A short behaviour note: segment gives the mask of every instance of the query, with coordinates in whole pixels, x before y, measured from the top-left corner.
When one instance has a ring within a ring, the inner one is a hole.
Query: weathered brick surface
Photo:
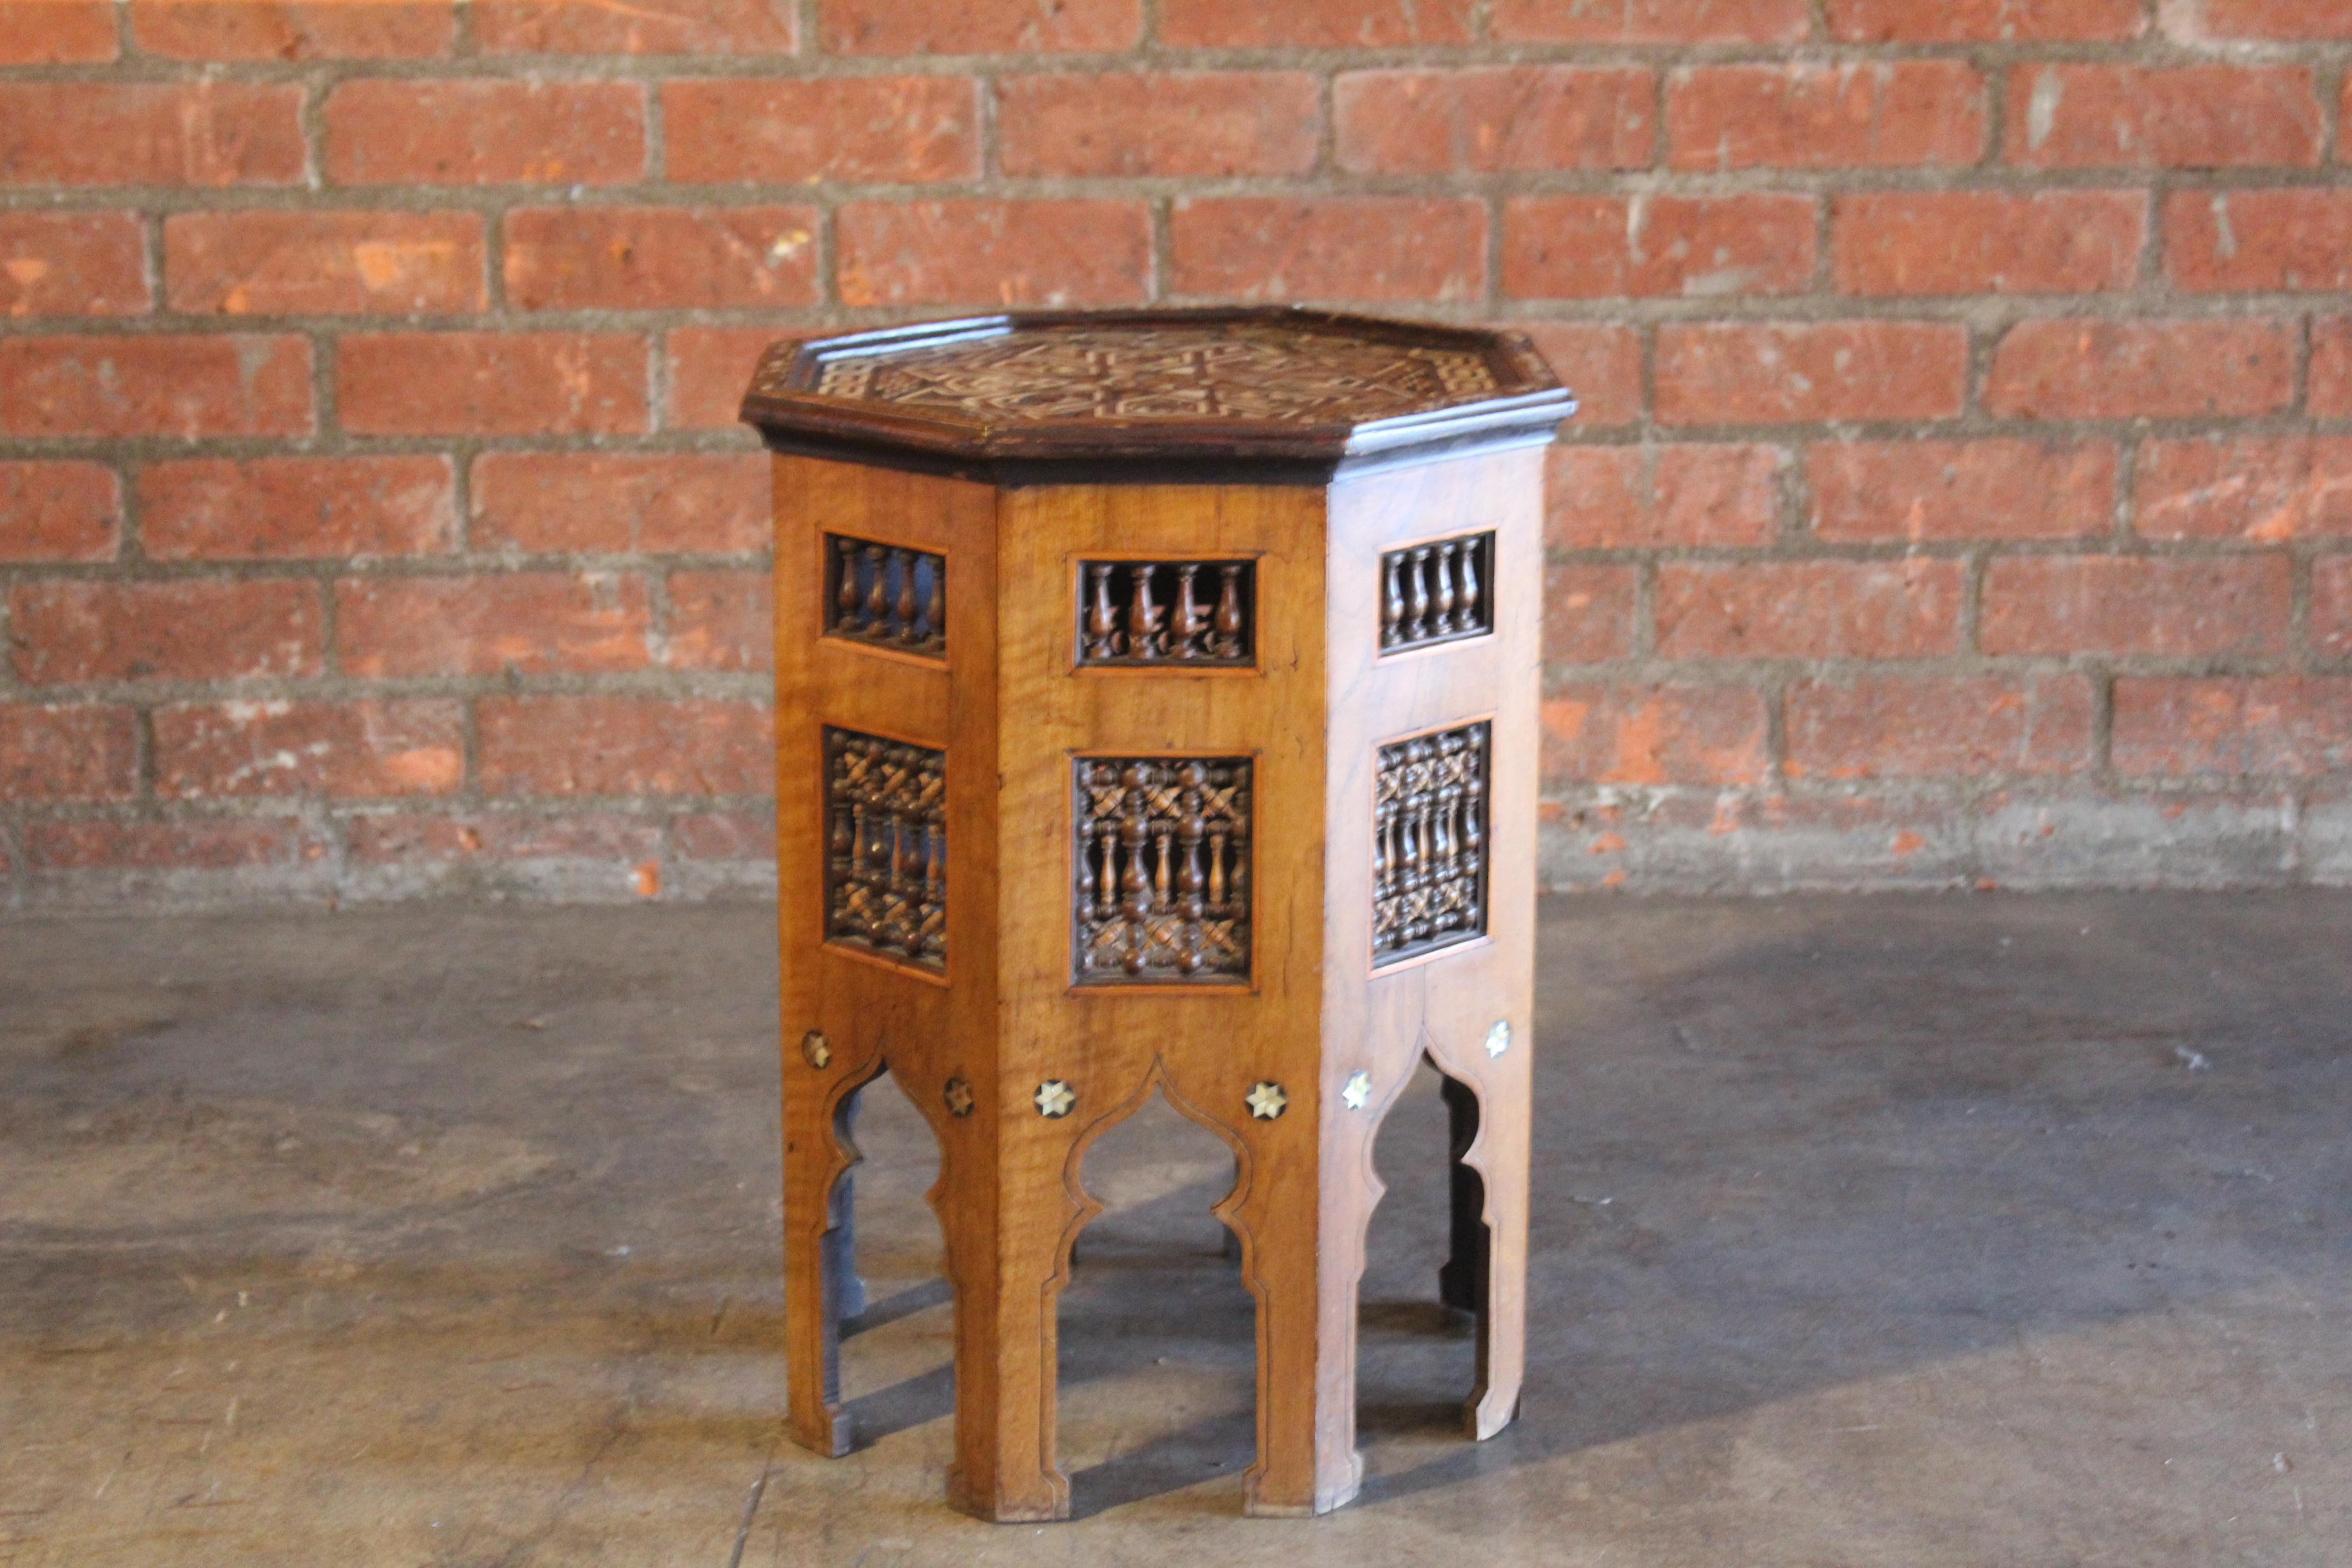
[[[667,83],[660,93],[667,135],[667,171],[672,180],[698,184],[747,183],[797,184],[820,180],[919,184],[971,177],[980,172],[979,95],[975,82],[943,75],[809,79],[688,79]]]
[[[2180,658],[2270,656],[2284,651],[2292,586],[2288,563],[2282,557],[2056,557],[1997,558],[1986,570],[1979,636],[1984,652],[1999,655],[2133,654]]]
[[[131,582],[76,579],[19,583],[8,593],[12,666],[17,679],[32,685],[133,680],[213,680],[315,675],[322,668],[322,611],[319,588],[310,582],[258,580]]]
[[[142,542],[148,556],[163,560],[338,559],[409,555],[446,551],[454,542],[454,469],[448,458],[438,455],[333,458],[201,458],[150,464],[140,470],[137,486]]]
[[[1832,442],[1814,445],[1806,455],[1806,471],[1813,502],[1810,523],[1817,539],[1845,542],[2076,538],[2107,531],[2113,525],[2119,460],[2113,443],[1979,439],[1971,440]]]
[[[263,210],[174,215],[164,221],[164,267],[170,308],[184,312],[235,315],[457,314],[481,310],[487,300],[482,220],[469,213],[285,212]]]
[[[660,208],[534,208],[509,213],[504,223],[504,284],[509,302],[524,310],[710,309],[810,305],[816,300],[816,210],[804,205],[729,207],[691,211]]]
[[[527,572],[458,578],[396,577],[345,580],[335,584],[336,641],[343,673],[363,679],[473,675],[614,672],[642,668],[648,661],[649,610],[645,583],[635,576]]]
[[[1315,163],[1319,116],[1317,80],[1304,72],[1202,72],[1160,75],[1139,73],[1059,73],[1009,78],[996,84],[999,167],[1008,176],[1202,176],[1304,174]]]
[[[0,314],[11,318],[139,314],[151,307],[152,292],[146,275],[143,230],[137,215],[125,212],[71,213],[0,212]]]
[[[1707,659],[1790,658],[1922,658],[1955,653],[1958,647],[1963,574],[1959,562],[1916,558],[1897,562],[1811,561],[1747,565],[1670,563],[1660,570],[1655,612],[1658,650],[1668,657]]]
[[[1333,89],[1338,162],[1346,170],[1375,174],[1441,174],[1629,169],[1647,167],[1653,152],[1654,79],[1643,69],[1518,67],[1454,70],[1402,69],[1349,72],[1338,78]]]
[[[210,798],[254,795],[321,795],[332,798],[447,794],[461,784],[465,766],[460,705],[439,700],[394,699],[350,703],[272,700],[175,705],[161,708],[153,716],[158,793],[171,798]]]
[[[2068,293],[2121,289],[2133,283],[2143,240],[2145,196],[2131,191],[2060,191],[2021,195],[1997,192],[1935,193],[1862,193],[1840,197],[1833,205],[1832,249],[1836,283],[1843,292],[1868,296]]]
[[[456,0],[293,0],[289,3],[267,3],[263,0],[135,0],[129,5],[134,39],[142,51],[192,60],[300,61],[341,58],[418,58],[447,54],[456,37]]]
[[[117,553],[121,516],[121,489],[116,474],[107,468],[83,461],[0,461],[0,566],[14,563],[105,561]]]
[[[1660,196],[1545,196],[1512,200],[1504,206],[1502,282],[1504,293],[1517,299],[1675,295],[1696,297],[1801,292],[1810,285],[1814,268],[1815,204],[1805,196],[1759,195],[1715,198]]]
[[[480,332],[346,335],[339,344],[339,410],[346,429],[372,435],[577,435],[643,431],[648,423],[647,350],[643,339],[627,333]]]
[[[226,888],[376,898],[464,889],[560,897],[691,897],[758,885],[770,849],[770,465],[735,417],[753,363],[767,344],[934,312],[1290,300],[1513,327],[1577,389],[1582,411],[1549,458],[1544,567],[1544,612],[1546,876],[1571,887],[2340,878],[2352,620],[2352,9],[2317,0],[0,0],[0,906],[74,888]]]

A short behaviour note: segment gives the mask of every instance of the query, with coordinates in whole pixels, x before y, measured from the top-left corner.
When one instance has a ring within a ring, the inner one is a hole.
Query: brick
[[[1161,44],[1180,47],[1226,47],[1381,48],[1466,43],[1472,40],[1472,0],[1287,0],[1282,5],[1266,5],[1261,0],[1160,0],[1158,37]]]
[[[451,463],[446,457],[422,455],[343,458],[280,457],[247,459],[210,458],[149,464],[138,477],[141,538],[147,555],[161,560],[307,559],[400,556],[446,551],[454,542],[454,481]]]
[[[318,589],[301,581],[212,581],[135,582],[77,580],[20,583],[9,594],[13,666],[19,679],[30,684],[133,679],[202,680],[312,676],[322,669],[322,619]]]
[[[2352,555],[2323,556],[2314,563],[2310,618],[2310,640],[2315,654],[2325,658],[2352,658]]]
[[[756,795],[772,790],[772,724],[770,711],[762,703],[735,700],[620,697],[486,698],[476,706],[482,787],[493,795]]]
[[[1489,25],[1495,39],[1509,42],[1600,44],[1768,43],[1801,41],[1808,36],[1810,22],[1805,0],[1495,0]]]
[[[326,176],[341,184],[611,184],[636,180],[646,172],[646,102],[642,88],[630,82],[364,79],[341,82],[328,98],[323,110]]]
[[[194,337],[0,337],[0,435],[27,438],[287,437],[309,435],[314,424],[310,342],[299,336],[238,335]]]
[[[857,55],[947,55],[1122,50],[1139,42],[1142,28],[1141,0],[1060,0],[1046,5],[1032,0],[961,0],[955,5],[907,4],[905,0],[817,0],[817,28],[825,53]]]
[[[130,7],[135,41],[144,52],[184,59],[290,61],[354,58],[424,58],[448,54],[456,34],[454,0],[312,0],[288,4],[278,0],[133,0]]]
[[[111,61],[119,55],[113,5],[105,0],[0,0],[0,66],[28,66]]]
[[[1781,455],[1773,447],[1738,443],[1619,447],[1556,447],[1551,450],[1546,543],[1561,550],[1753,546],[1768,543],[1777,530],[1777,490]]]
[[[2312,325],[2307,400],[2309,412],[2315,417],[2352,417],[2352,316],[2316,319]]]
[[[0,315],[14,319],[46,316],[94,316],[136,314],[149,310],[153,300],[146,275],[144,230],[138,214],[0,212]]]
[[[1986,654],[2063,657],[2088,654],[2170,657],[2264,657],[2283,652],[2290,606],[2290,567],[2284,557],[1998,557],[1986,567],[1979,640]]]
[[[509,212],[505,218],[504,282],[510,303],[524,310],[705,309],[802,306],[816,303],[816,208],[793,205],[698,209],[586,207],[537,208]]]
[[[1914,557],[1899,561],[1809,561],[1706,564],[1669,563],[1660,567],[1654,614],[1657,650],[1662,657],[1697,658],[1894,658],[1935,657],[1958,652],[1965,567],[1957,561]]]
[[[1748,65],[1681,68],[1668,77],[1665,112],[1669,166],[1683,170],[1727,170],[1753,167],[1820,168],[1970,164],[1980,159],[1986,141],[1986,83],[1974,68],[1956,61],[1906,61],[1832,67]]]
[[[157,795],[169,798],[206,798],[258,795],[323,795],[341,799],[442,794],[459,788],[464,775],[463,707],[452,700],[400,699],[344,703],[274,700],[181,705],[159,709],[153,716]]]
[[[1768,772],[1766,709],[1759,691],[1741,686],[1684,686],[1650,689],[1573,684],[1548,693],[1541,703],[1542,776],[1547,787],[1571,783],[1603,784],[1725,786],[1760,784]]]
[[[1656,343],[1656,417],[1670,425],[1948,418],[1963,410],[1969,346],[1964,328],[1946,323],[1857,321],[1853,322],[1666,325],[1658,330]]]
[[[1509,324],[1526,334],[1578,400],[1577,428],[1587,429],[1629,424],[1640,418],[1643,406],[1641,333],[1634,328],[1588,323],[1522,321]]]
[[[2116,683],[2112,756],[2116,771],[2129,775],[2253,774],[2306,776],[2352,770],[2352,678],[2284,676],[2251,679],[2120,678]]]
[[[2166,31],[2174,37],[2189,42],[2244,39],[2284,41],[2352,38],[2352,15],[2336,0],[2159,0],[2159,13]]]
[[[1031,74],[1001,79],[996,85],[998,159],[1001,173],[1014,176],[1129,177],[1221,176],[1304,174],[1315,165],[1320,117],[1316,79],[1303,71]]]
[[[337,645],[343,674],[368,679],[428,677],[597,673],[639,669],[647,666],[650,616],[644,579],[617,574],[502,573],[457,577],[345,578],[334,584]]]
[[[1075,307],[1143,302],[1150,290],[1150,224],[1141,203],[1112,200],[959,200],[933,202],[849,204],[836,214],[836,281],[842,302],[856,307],[926,304]]]
[[[759,453],[664,454],[498,452],[478,457],[472,471],[473,541],[478,547],[538,552],[747,554],[766,549],[770,534],[769,463]]]
[[[39,562],[94,562],[112,559],[118,552],[121,515],[119,484],[113,470],[97,464],[76,461],[0,461],[0,563]]]
[[[669,844],[674,853],[684,859],[703,861],[772,861],[776,853],[776,827],[773,811],[763,812],[707,813],[682,816],[673,820],[669,829]]]
[[[2061,675],[2017,679],[1987,677],[1953,679],[1868,679],[1849,682],[1804,682],[1792,687],[1786,698],[1787,775],[1846,780],[1895,777],[1969,777],[2080,773],[2093,764],[2093,696],[2091,683],[2080,676]]]
[[[2136,531],[2148,538],[2239,539],[2259,543],[2279,543],[2314,535],[2352,535],[2352,437],[2287,437],[2149,441],[2142,447],[2137,467],[2134,502]]]
[[[1543,658],[1550,663],[1594,663],[1628,657],[1633,650],[1637,585],[1635,570],[1629,566],[1568,564],[1547,564],[1544,573]]]
[[[89,704],[47,706],[0,702],[0,799],[13,804],[80,799],[112,799],[129,797],[137,788],[137,750],[133,714],[130,709]]]
[[[205,81],[166,85],[79,81],[0,83],[0,185],[41,186],[152,185],[207,187],[294,184],[303,177],[307,159],[299,119],[303,89],[293,85]]]
[[[979,83],[964,77],[923,76],[825,79],[689,79],[662,85],[668,178],[688,183],[803,184],[818,182],[916,184],[971,178],[980,174]]]
[[[2311,70],[2305,68],[2213,65],[2155,68],[2116,65],[2048,63],[2013,68],[2009,79],[2006,157],[2010,163],[2034,167],[2217,167],[2316,164],[2320,153],[2321,115]]]
[[[35,823],[27,827],[28,861],[43,870],[228,870],[255,866],[289,864],[318,848],[298,817],[241,817],[125,821],[102,818]]]
[[[648,424],[646,344],[635,334],[487,332],[356,334],[341,339],[338,357],[338,406],[344,429],[370,435],[485,434],[508,435],[642,432]]]
[[[460,862],[477,859],[499,861],[574,859],[627,863],[657,858],[662,837],[658,824],[639,817],[604,814],[545,816],[515,812],[484,812],[441,816],[372,812],[352,816],[345,825],[346,851],[355,862],[377,865]]]
[[[2143,0],[1939,0],[1923,5],[1917,0],[1826,0],[1826,13],[1832,37],[1840,41],[1867,43],[1928,43],[2117,41],[2138,37],[2144,30]]]
[[[1462,300],[1480,298],[1485,289],[1486,208],[1476,200],[1367,196],[1311,198],[1267,197],[1180,198],[1170,215],[1170,289],[1172,294],[1250,300]]]
[[[666,587],[670,607],[663,637],[664,663],[673,668],[765,672],[772,668],[773,616],[772,578],[766,571],[679,571],[669,574]]]
[[[1815,203],[1809,195],[1747,195],[1718,197],[1570,195],[1512,198],[1504,204],[1501,278],[1504,293],[1520,299],[1756,295],[1800,292],[1811,284],[1815,255]]]
[[[171,308],[191,313],[310,315],[353,313],[446,314],[478,311],[485,305],[483,220],[475,214],[248,210],[172,215],[164,222],[165,278]]]
[[[756,363],[769,346],[811,334],[807,331],[765,326],[748,328],[685,328],[667,332],[663,343],[667,372],[663,426],[670,429],[740,429],[740,409]]]
[[[791,55],[797,47],[793,5],[788,0],[637,0],[625,6],[605,0],[475,0],[473,26],[476,42],[485,51],[505,53],[671,55]]]
[[[1979,439],[1964,441],[1821,442],[1807,449],[1806,472],[1813,500],[1810,521],[1816,538],[1834,542],[1937,542],[1990,539],[2066,539],[2105,533],[2113,527],[2119,462],[2116,447],[2105,442],[2066,443],[2013,439]]]
[[[1996,350],[1983,399],[1994,415],[2029,418],[2166,418],[2257,415],[2286,408],[2293,397],[2294,331],[2280,323],[2263,321],[2127,321],[2053,319],[2021,321],[2004,335]]]
[[[1647,69],[1549,67],[1363,70],[1339,75],[1333,89],[1338,163],[1351,172],[1385,174],[1473,174],[1645,168],[1652,162],[1654,78]]]
[[[2173,193],[2163,205],[2166,273],[2178,289],[2204,291],[2352,290],[2352,190],[2294,189]]]
[[[1870,296],[2064,293],[2129,289],[2135,280],[2144,231],[2145,195],[2126,191],[2060,191],[2021,195],[1990,192],[1861,193],[1840,195],[1833,204],[1832,242],[1835,284],[1845,293]]]

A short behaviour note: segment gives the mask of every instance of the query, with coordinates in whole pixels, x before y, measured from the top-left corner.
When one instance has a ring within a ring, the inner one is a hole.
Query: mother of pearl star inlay
[[[1244,1099],[1253,1117],[1263,1120],[1272,1120],[1280,1117],[1287,1106],[1286,1095],[1279,1085],[1271,1081],[1259,1081]]]

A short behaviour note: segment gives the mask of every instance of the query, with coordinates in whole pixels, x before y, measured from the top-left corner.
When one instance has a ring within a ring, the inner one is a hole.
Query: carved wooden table
[[[929,1120],[943,1153],[935,1192],[955,1302],[955,1505],[988,1520],[1065,1518],[1069,1489],[1055,1462],[1056,1300],[1077,1232],[1098,1209],[1079,1181],[1087,1146],[1157,1089],[1233,1148],[1239,1179],[1214,1210],[1234,1232],[1256,1311],[1257,1456],[1245,1492],[1253,1514],[1321,1513],[1353,1496],[1356,1310],[1381,1116],[1425,1054],[1444,1076],[1454,1132],[1454,1240],[1441,1293],[1479,1317],[1469,1432],[1483,1439],[1513,1419],[1522,1376],[1543,446],[1573,405],[1525,342],[1510,335],[1283,310],[992,317],[780,346],[759,367],[744,412],[774,450],[789,1419],[798,1442],[836,1455],[852,1441],[838,1388],[837,1321],[863,1300],[849,1258],[854,1094],[887,1068]]]

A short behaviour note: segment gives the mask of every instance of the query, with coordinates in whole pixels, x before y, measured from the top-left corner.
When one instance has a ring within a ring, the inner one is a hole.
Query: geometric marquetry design
[[[949,410],[984,420],[1248,419],[1324,425],[1366,421],[1493,398],[1500,388],[1496,371],[1483,353],[1468,350],[1302,332],[1292,325],[1213,320],[1137,327],[1086,326],[1045,333],[982,332],[925,347],[828,356],[813,388],[822,396],[913,408]],[[754,393],[782,392],[788,359],[764,363]]]
[[[945,968],[946,830],[944,752],[829,726],[823,731],[828,821],[825,881],[826,940],[938,972]]]
[[[1488,634],[1493,630],[1491,595],[1486,586],[1492,579],[1494,536],[1492,531],[1410,547],[1382,554],[1381,570],[1381,647],[1388,651]]]
[[[1247,758],[1080,758],[1075,760],[1074,981],[1080,984],[1231,984],[1248,981],[1251,952],[1250,911],[1251,761]]]
[[[933,657],[944,657],[944,560],[937,555],[827,533],[825,537],[826,633],[831,636]]]
[[[1375,788],[1372,951],[1375,963],[1389,963],[1476,938],[1486,932],[1486,843],[1489,724],[1482,722],[1415,737],[1379,748]]]
[[[1081,562],[1078,643],[1082,665],[1246,666],[1253,661],[1254,563],[1247,561],[1160,563],[1138,562]]]

